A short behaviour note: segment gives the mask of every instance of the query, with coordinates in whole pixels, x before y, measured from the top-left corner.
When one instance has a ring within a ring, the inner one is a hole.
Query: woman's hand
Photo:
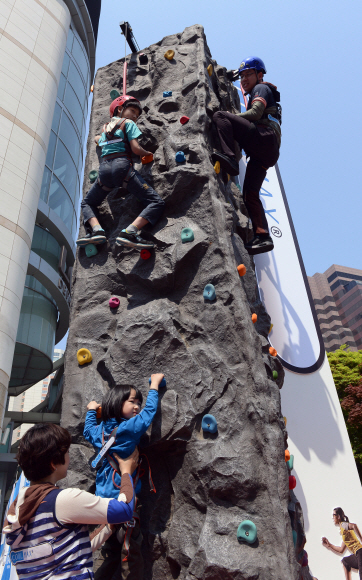
[[[328,548],[331,545],[329,541],[326,537],[322,537],[322,544],[326,547]]]
[[[91,401],[87,406],[87,410],[97,410],[101,405],[99,404],[95,401]]]
[[[134,451],[129,457],[125,459],[121,459],[115,452],[113,454],[118,463],[120,470],[122,475],[126,473],[130,474],[130,475],[134,472],[138,465],[139,457],[139,452],[137,446]]]

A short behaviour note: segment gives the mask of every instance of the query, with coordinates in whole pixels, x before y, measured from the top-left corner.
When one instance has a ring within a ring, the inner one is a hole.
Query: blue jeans
[[[101,159],[99,170],[99,176],[95,183],[94,183],[81,203],[84,225],[91,217],[96,217],[94,211],[100,206],[111,190],[117,187],[121,187],[130,170],[129,179],[127,189],[133,195],[144,205],[144,209],[139,216],[145,219],[153,225],[157,222],[164,210],[165,203],[150,185],[148,185],[142,177],[136,170],[132,168],[130,161],[125,157],[110,159]],[[104,190],[102,186],[105,186],[109,190]]]

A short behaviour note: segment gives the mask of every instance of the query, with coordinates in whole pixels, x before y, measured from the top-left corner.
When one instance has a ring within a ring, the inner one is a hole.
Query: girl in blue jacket
[[[119,474],[114,469],[107,457],[115,453],[121,458],[126,458],[132,453],[151,424],[157,411],[158,399],[158,388],[165,375],[159,373],[151,375],[151,383],[145,407],[141,412],[143,397],[139,389],[122,386],[111,388],[103,399],[102,405],[92,400],[87,406],[87,412],[84,430],[84,436],[95,448],[98,453],[111,437],[115,436],[115,442],[107,453],[97,473],[95,495],[108,498],[118,498],[121,479]],[[134,514],[133,527],[122,526],[103,546],[101,555],[95,563],[95,580],[114,578],[127,578],[129,573],[133,578],[143,579],[143,560],[141,554],[142,535],[140,529],[138,515]],[[101,405],[102,423],[97,424],[97,411]],[[135,491],[136,495],[140,491],[141,485],[139,480]],[[119,541],[124,545],[121,551]],[[132,535],[127,532],[132,529]]]

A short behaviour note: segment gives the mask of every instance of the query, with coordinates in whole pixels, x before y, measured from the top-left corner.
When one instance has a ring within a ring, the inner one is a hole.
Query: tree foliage
[[[327,355],[345,419],[348,432],[361,481],[362,483],[362,350],[358,351],[351,351],[347,350],[346,345],[342,345],[339,349],[333,352],[327,353]]]

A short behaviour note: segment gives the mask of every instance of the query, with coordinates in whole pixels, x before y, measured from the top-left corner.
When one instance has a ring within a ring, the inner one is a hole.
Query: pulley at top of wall
[[[127,84],[127,63],[126,59],[127,47],[127,42],[132,53],[136,53],[140,50],[137,42],[132,32],[132,28],[128,22],[124,21],[120,23],[120,26],[122,33],[125,37],[125,58],[123,72],[123,97],[127,94],[126,88]]]

